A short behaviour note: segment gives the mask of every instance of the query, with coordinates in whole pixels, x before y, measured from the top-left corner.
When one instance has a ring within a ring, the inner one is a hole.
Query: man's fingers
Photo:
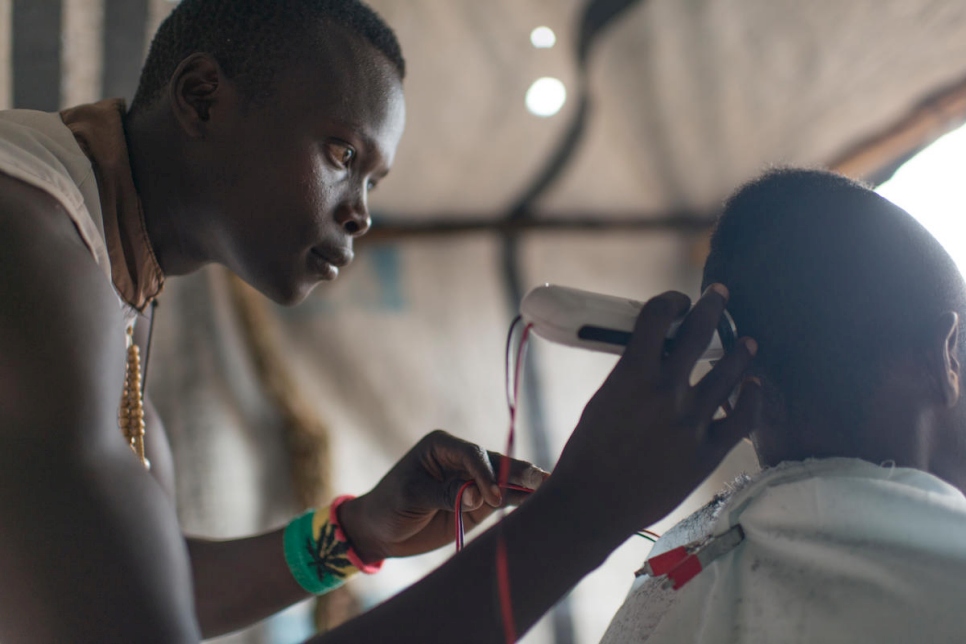
[[[672,322],[685,314],[690,307],[690,298],[682,293],[670,291],[653,298],[646,303],[637,319],[632,337],[614,371],[619,372],[632,370],[651,381],[655,380],[660,371],[665,337]]]
[[[484,503],[494,508],[502,506],[517,506],[531,493],[510,489],[500,491],[495,481],[490,487],[492,491],[500,492],[497,496],[490,494],[486,495],[482,493],[479,480],[474,478],[472,483],[463,491],[461,499],[461,507],[463,511],[473,511],[482,507]],[[549,473],[527,462],[515,459],[509,459],[510,465],[509,484],[535,490],[549,477]],[[495,452],[488,452],[487,457],[497,473],[504,456]],[[455,497],[466,482],[462,481],[454,481],[450,493],[455,503]]]
[[[712,370],[701,379],[693,389],[693,401],[695,417],[700,419],[712,417],[719,406],[723,405],[735,387],[739,384],[744,373],[757,351],[757,344],[752,338],[742,338],[734,349],[718,362]]]
[[[473,483],[464,490],[461,500],[462,510],[467,511],[479,509],[484,503],[494,508],[499,507],[506,502],[506,491],[501,491],[498,484],[498,473],[504,456],[496,452],[487,451],[477,445],[451,435],[441,430],[435,430],[424,439],[430,450],[424,453],[430,458],[424,467],[437,481],[441,479],[446,483],[441,486],[436,485],[444,501],[444,508],[453,509],[459,489],[469,480]],[[509,459],[509,470],[508,483],[531,489],[537,489],[550,474],[528,462],[516,459]]]
[[[687,384],[695,364],[710,344],[714,332],[724,310],[728,297],[727,288],[720,284],[711,284],[682,322],[674,339],[670,341],[671,350],[664,363],[665,375],[673,383]]]
[[[419,454],[420,468],[427,477],[424,484],[437,493],[442,507],[436,509],[453,508],[458,490],[466,480],[471,480],[476,484],[477,494],[482,494],[483,500],[492,505],[500,503],[500,496],[495,473],[492,468],[487,452],[478,445],[456,437],[442,430],[435,430],[426,436],[415,450]],[[470,500],[476,502],[471,493]]]
[[[534,465],[528,462],[511,458],[509,461],[509,470],[508,483],[524,487],[535,490],[549,477],[549,473]],[[500,470],[504,458],[502,454],[496,452],[490,451],[488,456],[493,469],[499,477]]]
[[[716,421],[712,423],[709,432],[709,440],[716,454],[723,458],[741,439],[746,437],[760,425],[763,402],[763,392],[760,382],[757,378],[751,377],[745,379],[742,383],[739,397],[736,407],[727,417]]]
[[[484,502],[483,496],[475,483],[473,483],[464,490],[461,499],[461,507],[463,511],[473,511],[478,509],[483,506]],[[462,485],[462,483],[456,489],[457,494]]]
[[[478,507],[484,502],[494,507],[499,506],[502,501],[502,495],[497,484],[496,471],[492,466],[490,457],[488,452],[477,445],[457,439],[462,445],[461,454],[464,471],[475,483],[475,489],[476,493],[481,495]],[[470,486],[464,493],[464,509],[467,503],[466,494],[473,490],[474,486]]]

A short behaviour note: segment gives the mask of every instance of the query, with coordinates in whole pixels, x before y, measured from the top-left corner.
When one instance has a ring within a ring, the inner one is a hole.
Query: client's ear
[[[948,311],[940,316],[936,323],[935,328],[930,344],[930,370],[938,386],[939,394],[944,405],[950,408],[957,404],[960,396],[960,365],[958,344],[959,326],[959,316],[956,312]]]

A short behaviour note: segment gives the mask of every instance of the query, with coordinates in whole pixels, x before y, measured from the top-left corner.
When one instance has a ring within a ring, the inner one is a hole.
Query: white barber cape
[[[745,541],[713,562],[677,592],[645,575],[638,578],[600,644],[662,643],[846,643],[853,644],[966,642],[966,498],[956,488],[923,471],[874,465],[857,459],[827,459],[782,464],[739,486],[737,491],[716,500],[660,538],[650,557],[711,534],[720,535],[736,524],[743,526]]]

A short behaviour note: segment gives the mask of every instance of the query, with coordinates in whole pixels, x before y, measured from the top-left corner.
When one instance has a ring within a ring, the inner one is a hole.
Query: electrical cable
[[[521,374],[521,368],[524,363],[529,336],[532,325],[528,323],[523,329],[517,347],[515,362],[511,362],[514,335],[522,320],[522,316],[517,316],[512,322],[507,336],[506,353],[506,392],[509,411],[509,428],[506,447],[501,458],[498,474],[498,485],[502,491],[533,492],[532,489],[509,483],[510,464],[515,440],[515,430]],[[512,610],[508,564],[505,540],[498,524],[498,535],[496,561],[501,613],[505,639],[508,644],[516,642],[516,630]],[[462,495],[474,481],[466,481],[458,490],[454,504],[456,549],[458,553],[464,546],[464,525],[462,509]]]
[[[514,375],[512,386],[508,384],[508,390],[512,390],[509,428],[506,448],[501,459],[498,482],[504,490],[508,484],[510,465],[515,439],[515,432],[521,376],[521,368],[524,362],[532,323],[523,327],[518,346],[516,363],[511,367]],[[505,641],[509,644],[514,644],[517,639],[512,607],[508,559],[504,534],[498,525],[497,558],[497,574]],[[512,371],[509,363],[506,370],[507,378]],[[508,341],[508,346],[512,338],[512,327]],[[519,323],[515,321],[514,326]]]
[[[513,385],[520,375],[519,368],[517,365],[516,378],[511,379],[511,371],[513,366],[512,359],[512,347],[514,335],[517,329],[522,322],[522,315],[517,315],[513,320],[509,328],[506,341],[505,352],[505,386],[506,400],[508,408],[512,410],[515,406],[515,393]]]
[[[149,363],[151,355],[151,350],[153,342],[153,335],[156,310],[158,304],[156,299],[151,300],[151,309],[147,341],[145,349],[145,356],[143,370],[143,375],[141,385],[141,396],[143,400],[146,389]]]
[[[475,481],[466,481],[458,490],[454,507],[454,513],[456,517],[456,529],[455,533],[456,541],[456,551],[458,552],[462,550],[465,544],[464,536],[465,532],[462,514],[462,501],[463,493],[471,486],[475,485]],[[525,493],[531,493],[535,491],[533,489],[512,484],[508,484],[501,489]]]
[[[522,366],[524,362],[532,324],[525,325],[520,335],[515,362],[512,361],[514,335],[522,320],[522,316],[517,316],[512,322],[507,336],[506,353],[506,391],[509,414],[509,427],[506,448],[501,458],[498,476],[498,484],[501,490],[531,493],[532,489],[509,483],[509,471],[515,440],[515,434]],[[504,535],[497,524],[498,534],[496,560],[496,567],[501,614],[506,644],[513,644],[517,641],[510,590],[509,567]],[[463,494],[475,481],[465,481],[457,491],[454,507],[456,552],[460,552],[464,546],[464,525],[462,503]],[[653,543],[661,536],[651,530],[645,529],[635,533]]]

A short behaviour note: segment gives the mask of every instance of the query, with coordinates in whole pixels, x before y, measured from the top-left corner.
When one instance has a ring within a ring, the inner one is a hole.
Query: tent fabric
[[[538,205],[544,212],[659,213],[684,207],[708,208],[770,163],[825,165],[864,139],[894,124],[930,93],[966,78],[966,5],[953,1],[874,0],[795,2],[788,0],[643,0],[605,33],[591,55],[589,74],[592,108],[586,135],[566,173]],[[396,28],[410,65],[407,81],[408,127],[393,171],[372,198],[383,217],[477,214],[501,215],[525,189],[567,125],[574,102],[570,101],[558,116],[543,120],[525,112],[523,98],[528,85],[539,76],[558,76],[575,95],[573,26],[583,4],[566,0],[469,2],[384,2],[372,3]],[[543,23],[557,30],[559,44],[551,50],[536,50],[528,42],[529,30]],[[413,189],[431,179],[432,191]]]

